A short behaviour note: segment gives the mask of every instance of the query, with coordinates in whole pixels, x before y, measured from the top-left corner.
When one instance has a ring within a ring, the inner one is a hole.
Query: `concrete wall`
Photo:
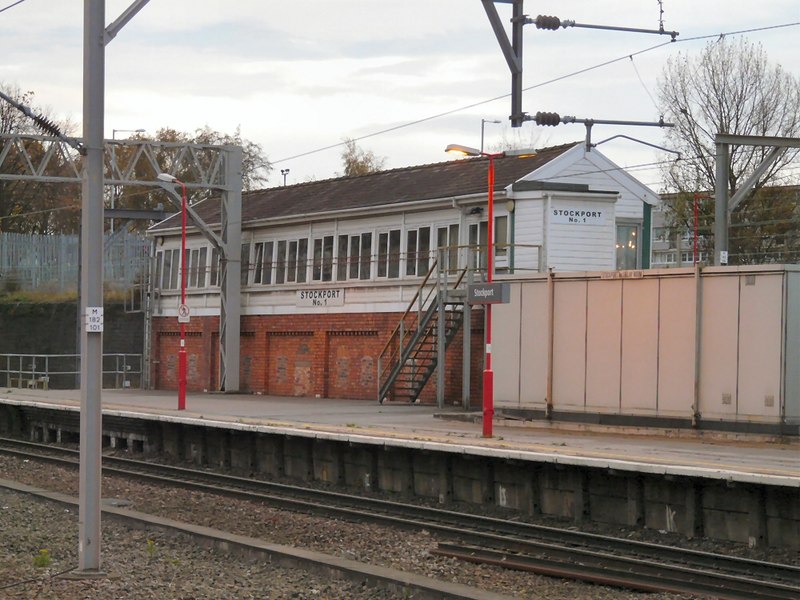
[[[618,273],[560,274],[512,284],[511,303],[495,306],[493,345],[495,376],[495,403],[498,408],[639,417],[754,424],[798,424],[800,385],[796,367],[800,353],[800,269],[792,266],[706,268],[698,280],[691,269]],[[548,376],[552,376],[552,392],[548,398]],[[695,381],[700,389],[695,407]],[[552,333],[549,325],[552,310]]]
[[[0,303],[0,354],[72,354],[77,352],[77,305],[73,302],[54,302],[52,303]],[[105,353],[142,353],[144,326],[143,313],[126,314],[123,305],[118,303],[105,303],[104,322],[103,349]]]

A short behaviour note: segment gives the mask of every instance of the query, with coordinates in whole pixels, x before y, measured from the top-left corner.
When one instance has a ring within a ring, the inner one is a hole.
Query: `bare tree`
[[[75,231],[79,221],[80,186],[76,184],[67,185],[34,181],[0,180],[0,231],[42,234]],[[9,103],[0,99],[0,134],[40,134],[33,121]],[[35,113],[47,116],[46,112],[34,106],[34,92],[22,92],[17,85],[0,83],[0,90],[17,102],[31,108]],[[16,148],[11,148],[0,161],[0,172],[13,174],[25,171],[24,158]],[[38,140],[29,140],[25,143],[28,156],[38,165],[47,151],[47,144]],[[50,160],[55,169],[67,168],[61,157],[55,156]],[[68,131],[72,127],[70,123],[58,123],[61,131]]]
[[[347,137],[344,141],[344,148],[341,154],[342,161],[344,166],[344,171],[343,175],[349,177],[369,174],[381,171],[384,167],[385,161],[385,157],[377,157],[373,151],[366,151],[359,148],[354,140]]]
[[[667,62],[659,82],[659,96],[662,112],[666,119],[675,123],[675,128],[665,130],[668,145],[681,152],[682,159],[664,168],[663,177],[666,190],[677,193],[677,201],[667,208],[667,222],[676,229],[686,231],[691,224],[691,194],[714,191],[716,179],[714,138],[717,133],[760,136],[797,137],[800,133],[800,80],[777,64],[771,64],[762,46],[743,39],[721,38],[708,44],[698,56],[681,54]],[[735,256],[739,247],[739,259],[731,262],[767,262],[786,259],[786,253],[774,250],[760,258],[745,249],[757,246],[773,246],[774,240],[764,239],[757,245],[753,237],[770,238],[772,225],[783,227],[787,218],[797,221],[796,195],[769,194],[769,202],[765,202],[759,190],[765,186],[793,183],[781,170],[797,157],[797,151],[790,151],[772,165],[757,181],[750,195],[732,216],[732,227],[737,227],[736,236],[731,238],[731,255]],[[770,149],[765,146],[730,145],[728,190],[732,195],[752,173]],[[710,235],[714,203],[703,201],[701,220],[709,225],[701,241],[707,250],[713,245]]]
[[[692,58],[687,54],[681,54],[667,62],[659,82],[659,95],[662,113],[676,125],[666,133],[669,145],[682,153],[683,159],[667,171],[665,181],[669,191],[708,190],[715,188],[714,136],[718,133],[741,135],[797,137],[800,132],[800,80],[779,65],[771,65],[763,48],[744,39],[734,40],[723,38],[707,45],[699,56]],[[751,174],[768,149],[750,146],[731,146],[729,192],[734,193],[741,182]],[[794,159],[796,152],[791,152],[773,165],[759,180],[756,189],[773,180],[779,170]]]
[[[251,191],[263,186],[272,167],[259,144],[243,138],[238,127],[232,135],[219,132],[207,127],[197,129],[193,135],[167,127],[159,129],[152,138],[139,134],[129,138],[133,140],[153,140],[164,142],[218,146],[223,145],[237,145],[243,148],[242,178],[244,191]],[[114,203],[116,207],[130,209],[154,209],[160,205],[170,207],[169,198],[163,190],[147,187],[130,185],[116,187],[109,192],[115,194]],[[158,163],[163,169],[188,182],[192,181],[196,174],[177,171],[172,165],[179,153],[176,148],[162,148],[158,154]],[[133,167],[134,177],[143,180],[154,180],[158,174],[144,157],[140,157]],[[127,164],[131,159],[136,157],[135,147],[123,145],[115,150],[120,164]],[[194,204],[212,197],[214,193],[210,190],[192,190],[188,201]],[[211,154],[197,150],[194,157],[201,163],[211,160]],[[145,229],[149,224],[145,222],[140,222],[133,226],[138,229]]]

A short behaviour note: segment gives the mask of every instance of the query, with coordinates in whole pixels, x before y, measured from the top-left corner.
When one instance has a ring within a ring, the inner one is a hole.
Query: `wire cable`
[[[633,61],[633,57],[676,43],[681,43],[758,32],[799,26],[800,22],[792,22],[783,24],[697,36],[660,43],[647,48],[548,80],[523,88],[523,91],[529,91],[604,67],[626,59]],[[422,118],[397,125],[350,139],[355,142],[399,130],[490,103],[509,97],[511,93],[501,95]],[[272,161],[273,165],[300,158],[335,148],[344,146],[347,142],[343,141]]]
[[[15,2],[1,9],[0,8],[0,13],[1,13],[20,4],[24,2],[26,0],[19,0]]]

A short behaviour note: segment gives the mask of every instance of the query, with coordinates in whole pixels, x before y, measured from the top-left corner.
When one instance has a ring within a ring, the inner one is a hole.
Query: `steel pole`
[[[729,166],[729,147],[727,143],[718,142],[716,144],[716,170],[715,193],[715,229],[714,252],[715,258],[714,263],[717,267],[723,264],[723,258],[727,256],[728,248],[728,188]],[[724,263],[727,264],[727,259]]]
[[[485,367],[483,374],[483,437],[492,437],[494,408],[493,388],[492,351],[491,345],[492,341],[492,304],[486,304]],[[495,175],[494,170],[494,155],[488,155],[489,160],[488,177],[488,212],[487,241],[487,282],[492,284],[494,265],[494,226],[493,222],[494,208],[493,192]]]
[[[105,0],[84,0],[83,136],[85,147],[82,196],[81,231],[81,318],[83,322],[81,341],[80,479],[79,488],[79,571],[86,575],[100,574],[100,553],[102,416],[101,412],[102,374],[102,331],[88,331],[87,308],[103,308],[103,173],[104,77],[105,57],[104,46]]]
[[[183,182],[177,181],[182,187],[182,213],[181,236],[181,305],[186,305],[187,268],[186,251],[187,202],[186,186]],[[178,410],[185,410],[186,406],[187,370],[187,364],[185,323],[181,320],[180,326],[179,371],[179,387]]]

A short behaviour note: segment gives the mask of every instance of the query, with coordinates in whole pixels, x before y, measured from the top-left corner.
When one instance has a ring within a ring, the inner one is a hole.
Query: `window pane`
[[[246,286],[249,280],[250,260],[250,243],[243,243],[241,247],[241,269],[240,273],[241,277],[241,285]]]
[[[275,259],[276,267],[276,284],[281,284],[285,282],[286,258],[286,253],[287,245],[286,241],[279,241],[277,247],[277,254]]]
[[[334,236],[324,236],[323,253],[322,278],[323,281],[332,281],[333,265]]]
[[[618,225],[617,230],[616,253],[616,270],[637,269],[638,247],[638,227],[635,225]]]
[[[349,237],[346,235],[340,235],[338,239],[337,262],[337,274],[336,279],[340,281],[347,279],[347,270],[348,258],[347,254]]]
[[[162,288],[162,283],[161,279],[162,275],[162,267],[164,251],[159,251],[156,253],[155,266],[155,276],[154,280],[156,288]]]
[[[399,277],[400,265],[400,246],[401,234],[400,230],[393,230],[389,232],[389,253],[388,276],[391,278],[395,278]]]
[[[349,279],[359,279],[360,246],[360,236],[351,236],[350,241],[349,264]]]
[[[293,282],[296,280],[297,266],[297,259],[298,245],[297,241],[290,241],[288,246],[287,269],[286,278],[288,282]]]
[[[508,217],[506,216],[495,217],[495,228],[494,235],[496,256],[503,256],[507,255],[508,245]]]
[[[313,245],[313,269],[312,278],[315,282],[321,280],[322,268],[322,251],[323,241],[320,239],[315,239]]]
[[[457,223],[449,226],[449,267],[451,271],[457,270],[458,266],[458,241],[459,243],[458,235],[459,227]]]
[[[189,280],[188,287],[197,288],[198,280],[198,274],[199,250],[196,249],[191,251],[191,259],[189,264],[190,268],[189,273]]]
[[[417,275],[421,276],[425,276],[429,270],[430,242],[430,227],[425,227],[419,229],[419,242],[417,268]]]
[[[483,270],[487,270],[488,258],[488,221],[484,221],[479,224],[480,255],[479,253],[479,268]]]
[[[388,232],[384,232],[379,234],[378,247],[378,264],[377,277],[385,277],[387,272],[388,244]]]
[[[297,263],[297,276],[296,278],[297,282],[306,282],[307,278],[308,247],[308,238],[303,238],[299,240]]]
[[[267,242],[264,244],[263,261],[261,283],[267,285],[272,283],[273,252],[274,242]]]
[[[446,271],[447,268],[448,254],[444,251],[447,246],[448,232],[446,227],[440,227],[437,231],[437,257],[441,262],[438,269]]]
[[[467,260],[472,269],[474,269],[478,263],[479,249],[479,223],[473,223],[469,225],[468,234],[468,249]]]
[[[168,289],[178,289],[178,284],[180,265],[180,249],[176,249],[171,252],[172,255],[171,258],[172,269],[171,270],[169,284]]]
[[[212,253],[210,267],[210,277],[209,286],[215,286],[219,285],[218,277],[219,263],[219,253],[216,248],[212,248]]]
[[[262,243],[255,244],[254,279],[254,283],[261,283],[262,279],[263,257],[263,252],[264,244]]]
[[[412,276],[416,274],[417,248],[417,238],[418,234],[417,230],[409,230],[407,233],[406,262],[406,276]]]
[[[371,278],[371,264],[372,233],[365,233],[361,235],[360,273],[360,280],[367,280]]]
[[[197,266],[198,278],[197,284],[199,288],[206,288],[207,249],[208,248],[204,247],[199,250],[199,257]]]

